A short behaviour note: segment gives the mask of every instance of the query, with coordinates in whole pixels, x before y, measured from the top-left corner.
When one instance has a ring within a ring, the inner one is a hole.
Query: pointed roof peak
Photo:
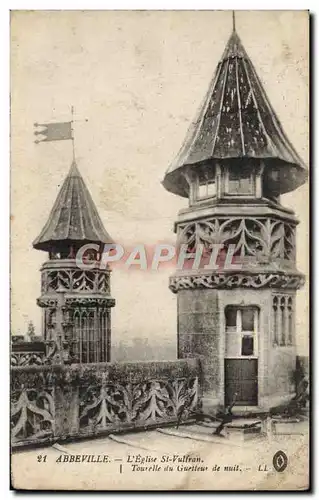
[[[33,247],[40,250],[49,251],[56,245],[68,241],[78,242],[82,244],[90,242],[99,243],[113,243],[112,239],[105,229],[96,207],[89,191],[82,177],[74,160],[59,192],[47,222],[38,237],[33,243]]]
[[[240,38],[238,34],[235,29],[234,29],[231,34],[229,39],[224,50],[221,60],[223,61],[223,60],[235,57],[248,59],[248,57]]]
[[[233,9],[232,14],[232,30],[229,38],[223,53],[221,60],[222,61],[229,58],[236,57],[241,57],[248,58],[247,54],[244,48],[240,38],[236,30],[236,23],[235,12]]]
[[[280,169],[282,173],[277,177],[276,186],[277,191],[281,193],[288,192],[303,184],[307,176],[306,167],[286,135],[280,122],[268,98],[251,60],[246,52],[236,31],[233,12],[233,29],[206,95],[203,104],[199,110],[195,119],[190,125],[186,138],[177,156],[166,173],[163,183],[167,190],[184,197],[189,197],[189,187],[184,175],[186,169],[202,168],[203,163],[213,165],[230,160],[256,159],[265,161],[270,175],[272,170]]]
[[[75,160],[73,160],[68,174],[68,177],[82,177],[78,168],[77,164]]]

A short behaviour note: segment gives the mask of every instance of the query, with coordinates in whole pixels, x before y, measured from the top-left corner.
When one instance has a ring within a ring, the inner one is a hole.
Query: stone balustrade
[[[157,426],[173,422],[182,414],[182,420],[188,419],[190,412],[199,409],[201,400],[200,361],[195,359],[187,359],[174,361],[150,362],[109,363],[39,366],[17,366],[11,368],[11,438],[13,448],[29,445],[49,444],[58,441],[83,437],[89,437],[127,430]]]
[[[11,366],[15,367],[17,366],[21,366],[42,365],[46,363],[46,351],[44,342],[40,339],[41,340],[28,341],[17,339],[13,336],[10,356],[11,360]]]
[[[41,289],[42,294],[50,293],[61,290],[71,293],[73,292],[87,294],[87,293],[110,294],[110,269],[100,269],[95,268],[91,270],[84,270],[78,267],[76,261],[73,259],[61,259],[59,260],[51,260],[44,263],[41,269],[42,280]]]

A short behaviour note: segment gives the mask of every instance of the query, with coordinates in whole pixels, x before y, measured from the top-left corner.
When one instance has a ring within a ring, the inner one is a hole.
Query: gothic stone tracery
[[[120,427],[133,428],[137,426],[148,426],[176,420],[183,409],[183,419],[187,419],[191,412],[198,410],[200,403],[199,372],[199,363],[194,360],[180,360],[169,362],[133,363],[127,364],[107,363],[92,365],[21,367],[12,368],[11,389],[11,431],[13,446],[19,446],[36,442],[48,442],[70,436],[83,436],[115,431]],[[130,369],[130,381],[126,374]]]
[[[211,244],[215,244],[234,245],[234,254],[243,257],[251,256],[254,257],[263,257],[268,260],[273,259],[282,259],[295,262],[295,223],[283,221],[279,219],[262,217],[235,217],[221,218],[214,218],[178,224],[178,244],[184,244],[188,245],[188,252],[194,252],[199,244],[204,245],[205,250],[209,250]]]
[[[100,270],[82,270],[79,268],[72,268],[70,269],[64,268],[62,269],[44,269],[42,272],[42,285],[41,290],[43,294],[57,291],[63,289],[72,292],[92,292],[107,293],[110,291],[109,280],[109,271]]]

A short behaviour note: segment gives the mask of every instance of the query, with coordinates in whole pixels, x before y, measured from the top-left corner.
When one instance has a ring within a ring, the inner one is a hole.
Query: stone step
[[[239,419],[234,419],[232,422],[225,425],[228,429],[242,429],[252,427],[260,426],[262,423],[262,421],[257,419],[252,419],[248,418],[246,419],[243,418]],[[213,428],[217,428],[220,424],[221,422],[218,421],[214,422],[206,422],[204,421],[197,424],[207,427]]]
[[[228,440],[233,441],[248,441],[252,439],[263,437],[265,435],[262,431],[261,421],[252,421],[249,423],[243,423],[242,425],[230,424],[225,425],[223,432],[223,436],[225,436]],[[214,430],[218,427],[219,423],[209,423],[204,422],[198,425],[198,427],[202,427],[207,433],[206,429],[211,429],[213,435]]]
[[[241,446],[237,443],[232,442],[224,436],[215,436],[210,433],[201,432],[200,430],[185,429],[184,427],[183,431],[170,429],[166,428],[160,428],[156,430],[163,434],[187,439],[191,439],[197,441],[202,441],[228,446]]]
[[[264,417],[266,417],[268,413],[265,409],[257,407],[237,407],[235,406],[232,410],[232,414],[234,419],[240,418],[251,419],[258,419]]]
[[[274,434],[279,435],[305,435],[308,431],[308,420],[288,419],[281,418],[283,419],[272,419],[272,423]]]

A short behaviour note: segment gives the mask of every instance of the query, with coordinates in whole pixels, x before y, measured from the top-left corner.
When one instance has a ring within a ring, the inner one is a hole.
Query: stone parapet
[[[126,430],[158,426],[177,421],[178,416],[182,415],[181,421],[187,419],[192,411],[198,410],[201,402],[201,373],[199,360],[188,359],[175,361],[116,363],[95,363],[83,365],[76,364],[69,366],[63,365],[16,367],[11,370],[11,438],[13,447],[48,444],[53,442],[84,437],[91,437]]]

